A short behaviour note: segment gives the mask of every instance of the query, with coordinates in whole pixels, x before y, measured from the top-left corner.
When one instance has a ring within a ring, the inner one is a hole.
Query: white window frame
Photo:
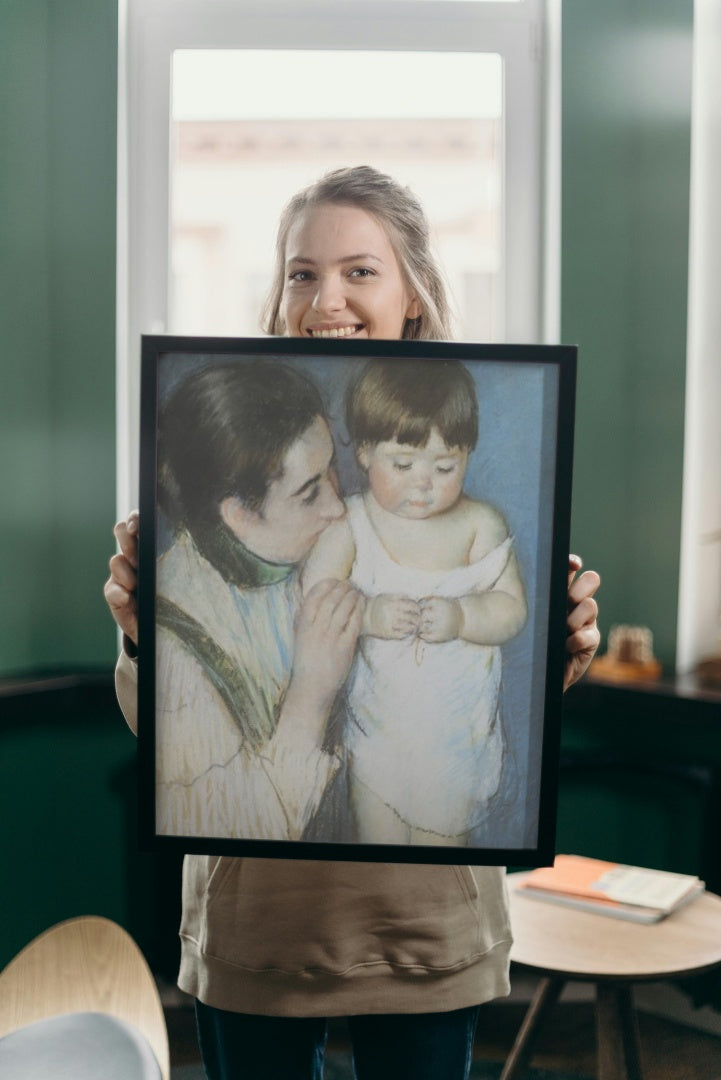
[[[721,460],[721,431],[718,414],[721,401],[721,368],[718,355],[721,320],[718,293],[721,282],[721,256],[718,243],[721,215],[718,199],[718,185],[721,178],[721,149],[718,138],[720,112],[718,88],[718,69],[721,56],[721,0],[696,0],[694,9],[688,313],[686,377],[683,492],[676,663],[677,674],[689,674],[700,661],[721,653],[721,484],[718,479]]]
[[[504,59],[505,174],[504,235],[506,313],[504,340],[520,342],[557,340],[559,320],[560,240],[559,184],[560,168],[560,79],[559,74],[560,0],[521,0],[517,3],[484,0],[294,0],[119,0],[117,343],[117,504],[121,517],[137,502],[138,484],[140,334],[166,332],[168,307],[171,62],[175,49],[331,49],[498,52]]]

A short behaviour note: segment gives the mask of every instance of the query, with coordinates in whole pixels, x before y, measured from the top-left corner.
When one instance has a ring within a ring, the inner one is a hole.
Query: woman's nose
[[[337,520],[345,515],[345,506],[338,493],[337,487],[330,481],[324,491],[324,497],[321,509],[324,518],[329,521]]]
[[[346,306],[341,283],[336,276],[326,276],[319,279],[313,303],[314,309],[322,314],[337,312]]]

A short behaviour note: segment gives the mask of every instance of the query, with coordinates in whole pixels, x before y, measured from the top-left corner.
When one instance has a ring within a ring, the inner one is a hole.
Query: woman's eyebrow
[[[345,263],[371,260],[383,265],[383,260],[378,256],[371,253],[358,253],[341,257],[338,261],[341,263]],[[287,257],[286,265],[296,264],[316,266],[316,261],[310,258],[299,255],[296,255]]]
[[[365,253],[361,253],[349,255],[341,258],[339,261],[343,263],[350,262],[371,260],[382,264],[383,260],[378,256],[367,252]]]
[[[297,490],[291,493],[291,497],[296,497],[301,495],[320,481],[322,473],[317,473],[304,482]]]

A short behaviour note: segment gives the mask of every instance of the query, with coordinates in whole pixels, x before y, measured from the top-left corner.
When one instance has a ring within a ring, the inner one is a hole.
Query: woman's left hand
[[[564,691],[580,679],[590,665],[600,642],[600,633],[597,626],[598,607],[594,596],[601,583],[600,576],[594,571],[587,571],[575,577],[582,567],[582,560],[577,555],[570,555],[568,577],[568,606],[566,650],[567,654],[563,687]]]

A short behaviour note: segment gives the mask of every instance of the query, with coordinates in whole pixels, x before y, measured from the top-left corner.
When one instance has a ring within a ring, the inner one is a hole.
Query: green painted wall
[[[672,667],[675,651],[681,500],[687,287],[692,20],[693,0],[568,0],[563,6],[562,341],[579,344],[579,378],[572,545],[603,575],[601,630],[617,622],[648,624],[654,632],[657,656]]]
[[[0,620],[0,675],[66,665],[78,668],[112,663],[116,637],[100,593],[112,544],[110,529],[114,516],[115,212],[117,25],[117,0],[0,0],[0,311],[0,506],[1,615]]]

